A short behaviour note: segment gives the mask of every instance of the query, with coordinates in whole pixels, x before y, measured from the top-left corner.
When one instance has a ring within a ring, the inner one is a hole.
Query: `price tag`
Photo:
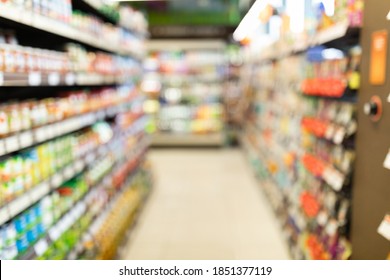
[[[19,150],[19,145],[18,138],[17,136],[13,136],[5,139],[5,145],[7,153],[10,153]]]
[[[48,233],[51,240],[54,241],[58,240],[58,239],[61,235],[62,233],[59,228],[57,223],[57,225],[54,226],[50,229],[49,229]]]
[[[36,202],[42,198],[50,192],[50,187],[48,183],[46,182],[44,182],[39,185],[31,190],[30,192],[32,201],[35,203]]]
[[[343,174],[339,172],[335,172],[332,182],[332,186],[334,190],[339,191],[341,190],[344,184],[345,178]]]
[[[75,168],[76,172],[80,172],[84,167],[84,164],[82,160],[78,160],[75,164]]]
[[[334,236],[337,232],[338,228],[338,224],[336,220],[333,220],[329,221],[325,228],[326,233],[331,236]]]
[[[55,137],[55,125],[53,124],[51,125],[46,126],[46,137],[47,139],[51,139]]]
[[[63,218],[63,231],[65,231],[69,229],[73,223],[74,222],[72,216],[68,214]]]
[[[331,123],[327,128],[326,132],[325,133],[325,138],[329,140],[330,139],[332,139],[335,132],[335,128],[333,124],[332,126]]]
[[[76,81],[76,76],[72,73],[67,73],[65,77],[65,81],[66,85],[74,85]]]
[[[43,128],[39,128],[35,130],[35,137],[37,141],[38,142],[42,142],[46,140],[46,131],[45,127],[41,127]]]
[[[31,146],[33,143],[33,133],[29,131],[23,133],[21,133],[19,137],[20,145],[21,148],[23,148]]]
[[[104,119],[106,115],[104,110],[99,110],[101,111],[97,112],[96,118],[99,120],[103,120]]]
[[[60,84],[60,77],[59,73],[50,73],[48,77],[48,82],[50,86],[56,86]]]
[[[96,157],[95,153],[90,153],[86,158],[86,160],[87,164],[91,164],[95,159]]]
[[[317,221],[320,226],[325,226],[328,220],[328,215],[325,211],[321,211],[318,215],[317,217]]]
[[[42,81],[41,73],[37,72],[34,72],[30,73],[28,78],[28,82],[30,86],[37,86],[41,85]]]
[[[0,72],[0,85],[1,87],[4,83],[4,76],[3,72]]]
[[[338,145],[342,143],[344,140],[344,139],[346,132],[344,128],[342,127],[340,127],[336,132],[333,138],[334,143]]]
[[[62,135],[68,132],[69,128],[68,130],[69,123],[69,119],[67,120],[65,120],[58,124],[59,134],[60,135]]]
[[[7,207],[4,207],[0,208],[0,226],[4,224],[8,219],[9,221],[10,216],[8,210],[8,208]]]
[[[63,180],[62,175],[60,174],[56,174],[56,176],[55,174],[53,178],[52,176],[52,186],[53,188],[57,188],[62,184]]]
[[[3,140],[0,140],[0,156],[4,155],[5,153],[6,155],[5,145]]]
[[[56,137],[61,135],[61,121],[60,123],[56,123],[52,125],[53,129],[53,137]]]
[[[35,253],[38,257],[41,256],[47,251],[48,247],[48,243],[46,239],[44,238],[41,239],[41,240],[37,242],[34,246],[34,249]]]
[[[385,238],[390,241],[390,214],[387,214],[384,218],[379,227],[378,228],[377,232]]]
[[[30,206],[31,206],[31,201],[28,195],[25,194],[10,203],[9,204],[9,211],[11,216],[13,217],[17,215],[24,210]]]
[[[66,167],[66,168],[64,172],[64,176],[67,180],[73,177],[75,173],[73,166],[70,166]]]
[[[386,157],[383,165],[385,168],[390,170],[390,149]]]

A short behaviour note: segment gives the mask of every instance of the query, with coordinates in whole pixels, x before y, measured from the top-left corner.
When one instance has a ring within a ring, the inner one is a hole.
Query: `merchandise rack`
[[[131,79],[137,80],[137,77],[130,77],[111,75],[105,75],[81,73],[65,73],[67,74],[51,72],[51,73],[36,72],[26,73],[14,73],[0,72],[0,86],[7,87],[29,87],[48,86],[52,87],[61,86],[97,86],[121,84],[127,83]]]
[[[147,117],[139,112],[133,112],[132,105],[141,100],[133,94],[131,99],[125,100],[118,104],[101,108],[96,111],[86,112],[29,129],[7,135],[0,138],[0,161],[27,149],[68,135],[82,130],[98,122],[115,120],[117,116],[122,115],[131,118],[131,126],[124,130],[118,126],[114,132],[116,136],[108,142],[76,157],[68,164],[59,168],[56,172],[51,175],[0,207],[0,230],[11,225],[14,219],[39,203],[47,196],[58,189],[65,183],[92,168],[111,154],[120,141],[135,136],[135,133],[144,131],[146,124]],[[130,57],[137,61],[137,72],[131,76],[119,74],[102,74],[83,72],[45,71],[32,71],[24,73],[0,71],[0,87],[6,87],[13,91],[22,86],[24,91],[36,92],[45,87],[62,90],[63,87],[79,89],[86,86],[97,87],[120,85],[134,85],[138,84],[142,75],[142,69],[140,64],[144,51],[143,47],[133,48],[110,42],[105,41],[98,36],[93,36],[73,27],[70,22],[64,22],[38,14],[30,10],[15,6],[8,2],[0,4],[0,21],[10,29],[23,32],[28,31],[44,34],[53,44],[49,44],[48,50],[65,42],[77,42],[87,49],[102,51],[125,57]],[[37,259],[68,230],[84,218],[88,219],[87,206],[90,197],[96,190],[114,186],[115,173],[124,163],[123,158],[113,164],[103,178],[90,187],[88,191],[61,215],[59,219],[23,253],[18,254],[17,259]],[[137,176],[149,144],[148,138],[142,132],[142,137],[137,138],[138,145],[127,151],[127,160],[133,164],[127,166],[126,173],[128,177]],[[95,5],[96,1],[77,1],[72,7],[94,15],[103,21],[120,26],[108,16],[101,12],[100,7]],[[141,32],[128,26],[122,27],[132,33],[139,42],[143,42],[147,35],[147,31]],[[121,196],[122,191],[115,189],[117,198]],[[80,235],[85,235],[90,228],[84,228]],[[2,250],[7,248],[0,247],[0,257],[4,258]],[[115,205],[117,200],[111,199],[110,206]],[[30,46],[28,39],[23,45]],[[27,98],[22,96],[18,93],[18,98]],[[136,95],[141,95],[137,88]],[[132,117],[125,114],[131,112]]]
[[[59,36],[69,40],[75,41],[86,45],[95,48],[105,51],[122,55],[129,55],[135,58],[140,59],[144,56],[130,49],[124,48],[120,45],[113,44],[112,42],[107,42],[100,38],[97,38],[89,34],[86,34],[70,25],[32,12],[6,5],[0,3],[0,19],[8,20],[16,23],[21,24],[25,27],[45,32],[53,36]]]
[[[222,98],[224,93],[223,86],[225,81],[226,63],[224,54],[226,46],[224,42],[217,40],[204,41],[200,40],[151,40],[147,46],[151,60],[156,59],[158,66],[156,69],[146,69],[144,81],[146,84],[149,79],[158,81],[163,88],[157,92],[149,92],[150,99],[160,103],[158,112],[154,112],[156,127],[156,131],[152,136],[152,145],[157,147],[194,146],[221,146],[225,144],[224,125],[224,112],[218,117],[209,116],[203,120],[215,123],[220,122],[220,128],[213,127],[204,131],[197,131],[191,126],[195,126],[197,118],[195,112],[199,109],[209,110],[216,109],[218,105],[221,112],[223,111],[222,104]],[[165,98],[164,94],[171,89],[180,91],[181,100],[176,102],[163,101]],[[169,66],[164,56],[169,55],[175,56],[179,49],[183,51],[181,59],[172,58],[172,65]],[[181,122],[187,127],[182,131],[174,131],[172,123]],[[208,87],[207,94],[200,94],[199,88]],[[172,112],[180,110],[184,116],[176,115]],[[209,60],[200,59],[202,55],[211,57]],[[190,58],[199,54],[199,59]],[[158,58],[154,58],[154,54],[156,54]],[[187,99],[192,101],[187,103]],[[185,59],[192,60],[190,62]],[[147,68],[148,63],[145,63]]]
[[[115,165],[111,167],[111,169],[97,185],[91,187],[88,193],[87,193],[69,209],[70,211],[63,214],[61,218],[50,228],[45,236],[41,237],[39,241],[19,258],[20,259],[35,259],[41,257],[51,243],[53,243],[68,229],[86,212],[89,196],[95,189],[103,188],[112,184],[112,179],[117,169],[123,164],[122,160]],[[143,155],[149,143],[144,143],[141,141],[138,148],[134,149],[139,153],[128,157],[134,160],[136,166],[138,166],[139,160]],[[68,255],[70,256],[66,259],[76,259],[77,255],[76,247]],[[106,153],[101,153],[90,162],[87,164],[90,164],[97,159],[103,159],[107,153],[107,150]],[[128,173],[130,178],[135,172],[135,167]],[[80,247],[83,239],[80,239],[80,244],[76,246]],[[111,204],[115,204],[115,199],[112,199]],[[120,197],[120,193],[116,193],[116,197]],[[88,229],[83,235],[87,234]],[[110,146],[115,146],[114,143]],[[103,216],[104,213],[99,215]],[[96,220],[97,216],[93,219]]]
[[[351,258],[351,243],[348,228],[350,221],[351,192],[353,169],[344,167],[352,165],[353,157],[345,162],[337,163],[323,159],[325,151],[342,150],[344,158],[349,153],[353,154],[355,150],[354,139],[357,123],[353,116],[349,123],[339,123],[337,117],[324,120],[324,113],[320,118],[314,108],[320,104],[338,104],[333,106],[356,106],[358,90],[346,89],[340,97],[329,97],[318,94],[305,94],[300,87],[303,77],[298,74],[292,74],[287,78],[281,73],[291,67],[294,62],[307,60],[303,55],[313,47],[320,46],[343,49],[359,44],[360,27],[350,27],[348,22],[341,22],[327,29],[319,31],[314,35],[293,40],[287,39],[279,41],[263,50],[259,56],[257,52],[246,52],[246,74],[252,77],[247,83],[253,83],[249,87],[254,89],[257,94],[249,121],[240,137],[240,141],[259,181],[260,185],[268,197],[279,220],[290,249],[291,257],[298,259],[337,258]],[[343,211],[343,220],[336,221],[336,230],[340,235],[338,241],[339,251],[338,255],[327,242],[323,235],[334,236],[334,219],[332,212]],[[338,210],[326,208],[316,195],[320,192],[323,196],[332,195],[340,204]],[[308,244],[309,240],[317,240],[326,252],[318,256]],[[316,204],[320,207],[321,215],[326,215],[326,222],[311,216]],[[289,130],[297,125],[296,131],[302,130],[302,139],[296,139],[297,133]],[[301,104],[307,103],[306,107],[297,106],[298,99]],[[317,223],[321,229],[315,230]],[[293,108],[285,109],[286,104]],[[298,71],[304,71],[296,66]]]
[[[301,37],[294,37],[287,39],[278,41],[261,51],[261,55],[256,55],[255,57],[247,58],[254,62],[260,63],[272,60],[278,60],[290,56],[305,52],[312,47],[324,45],[336,46],[339,45],[345,45],[345,43],[355,42],[359,39],[361,28],[359,27],[354,27],[350,26],[348,20],[343,22],[340,22],[324,30],[319,31],[313,35],[309,36],[305,35]]]

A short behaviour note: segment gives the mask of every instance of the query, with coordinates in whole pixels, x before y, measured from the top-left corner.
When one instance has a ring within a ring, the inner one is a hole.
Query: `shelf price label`
[[[53,176],[52,179],[52,184],[53,188],[57,188],[62,184],[63,180],[62,176],[61,174],[57,174]]]
[[[384,218],[379,227],[378,228],[377,232],[385,238],[390,241],[390,214],[387,214]]]
[[[33,202],[35,202],[39,200],[49,193],[50,189],[49,183],[45,182],[39,185],[31,190],[30,192],[31,194],[31,198]]]
[[[19,148],[19,143],[18,138],[17,136],[13,136],[5,139],[5,144],[7,153],[10,153],[18,150]]]
[[[60,84],[60,75],[61,74],[53,72],[55,73],[50,73],[48,77],[48,84],[51,86],[56,86]]]
[[[51,139],[55,137],[55,125],[53,124],[51,125],[46,126],[46,132],[45,130],[46,137],[47,139]]]
[[[22,133],[21,133],[19,137],[20,143],[21,148],[24,148],[32,145],[33,143],[33,136],[32,132],[28,132],[30,131]]]
[[[385,168],[390,170],[390,150],[389,150],[386,157],[384,162],[383,165]]]
[[[338,145],[342,143],[344,140],[346,133],[346,131],[344,127],[340,127],[335,134],[333,138],[334,143]]]
[[[62,234],[59,229],[58,225],[57,225],[53,226],[53,227],[49,229],[48,233],[51,240],[54,241],[58,240],[58,239],[61,235]]]
[[[43,255],[47,250],[49,246],[47,240],[44,238],[43,238],[35,244],[34,247],[35,254],[39,257]]]
[[[41,73],[37,72],[31,72],[33,73],[29,73],[28,80],[28,84],[31,86],[37,86],[41,85],[42,81]]]
[[[10,217],[8,210],[8,208],[7,207],[4,207],[0,208],[0,226],[6,222]]]
[[[0,140],[0,156],[4,155],[5,153],[6,155],[5,145],[3,140]]]
[[[80,172],[84,167],[84,164],[82,160],[77,160],[77,162],[75,164],[75,168],[76,172]]]
[[[30,199],[28,195],[26,194],[25,194],[10,203],[9,204],[9,210],[10,214],[12,217],[15,216],[27,208],[32,204]]]
[[[67,179],[69,179],[73,177],[75,173],[75,171],[73,167],[74,166],[68,166],[64,171],[64,177]]]
[[[76,82],[76,76],[72,73],[68,73],[67,75],[66,73],[65,80],[66,85],[74,85]]]
[[[46,140],[46,133],[45,129],[47,128],[43,127],[41,128],[39,128],[35,130],[35,137],[38,142],[42,142]]]

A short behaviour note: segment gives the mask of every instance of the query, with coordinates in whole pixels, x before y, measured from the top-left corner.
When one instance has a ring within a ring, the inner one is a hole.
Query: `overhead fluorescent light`
[[[233,39],[237,41],[241,41],[247,38],[247,36],[254,32],[261,23],[259,19],[259,16],[262,10],[267,7],[268,1],[269,0],[257,0],[252,6],[248,12],[244,17],[237,28],[233,34]]]

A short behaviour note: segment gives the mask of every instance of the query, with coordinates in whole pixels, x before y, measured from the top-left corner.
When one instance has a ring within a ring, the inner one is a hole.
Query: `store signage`
[[[151,37],[154,38],[226,38],[230,36],[233,32],[234,28],[226,26],[182,26],[168,25],[166,26],[151,26],[150,29]]]
[[[390,216],[388,213],[384,218],[378,229],[378,233],[388,240],[390,240]]]
[[[385,83],[386,77],[387,52],[388,44],[388,30],[382,30],[373,33],[371,40],[371,50],[370,73],[370,83],[373,85],[382,85]]]

